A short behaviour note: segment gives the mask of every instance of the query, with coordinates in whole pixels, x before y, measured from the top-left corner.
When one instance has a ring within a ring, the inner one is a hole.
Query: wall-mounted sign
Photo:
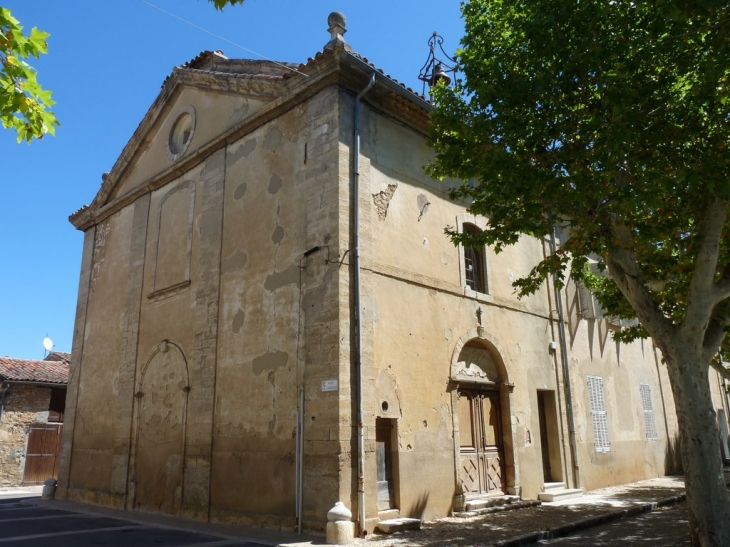
[[[338,380],[336,379],[329,379],[331,380],[326,380],[322,382],[322,388],[321,388],[323,392],[333,391],[337,391],[338,389]]]

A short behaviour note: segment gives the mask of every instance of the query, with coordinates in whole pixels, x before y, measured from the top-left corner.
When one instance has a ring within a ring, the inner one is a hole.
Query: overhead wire
[[[229,44],[259,57],[265,60],[273,63],[286,69],[309,78],[309,75],[280,62],[275,61],[259,53],[234,42],[226,38],[214,33],[179,16],[165,10],[145,0],[138,0],[142,3],[163,13],[200,31],[210,35]]]

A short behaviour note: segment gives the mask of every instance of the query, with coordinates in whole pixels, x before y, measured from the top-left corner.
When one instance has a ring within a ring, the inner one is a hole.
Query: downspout
[[[568,422],[570,453],[571,453],[574,488],[580,488],[580,479],[578,455],[577,451],[571,386],[566,334],[562,298],[562,292],[558,287],[554,279],[554,286],[558,319],[558,326],[565,391],[566,411]],[[555,227],[553,226],[550,233],[550,248],[553,255],[556,253],[556,246]]]
[[[356,347],[357,408],[358,479],[358,524],[361,537],[366,534],[365,523],[365,455],[364,430],[362,357],[362,350],[361,327],[362,320],[361,301],[361,290],[359,244],[359,224],[360,220],[359,205],[360,145],[360,129],[361,101],[363,97],[375,85],[376,73],[372,72],[367,86],[356,96],[354,110],[354,145],[353,178],[353,265],[355,286],[354,305],[356,310],[354,340]]]
[[[302,535],[303,519],[303,461],[304,457],[303,450],[304,408],[304,390],[302,387],[299,394],[299,408],[297,413],[296,436],[295,450],[296,454],[295,478],[296,482],[296,507],[297,533]]]
[[[295,441],[295,508],[297,527],[297,533],[301,535],[303,526],[303,497],[304,465],[304,441],[303,436],[304,432],[305,394],[304,371],[301,362],[299,349],[301,332],[303,287],[303,272],[306,267],[304,263],[307,257],[320,250],[322,246],[315,246],[304,252],[299,261],[299,305],[296,349],[297,355],[296,365],[297,391],[297,398],[298,402]]]

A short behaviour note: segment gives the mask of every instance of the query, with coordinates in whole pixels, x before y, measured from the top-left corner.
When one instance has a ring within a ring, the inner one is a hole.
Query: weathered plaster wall
[[[4,409],[0,423],[0,486],[18,486],[22,483],[25,464],[25,458],[30,424],[36,422],[46,422],[48,418],[48,409],[52,389],[27,385],[12,385],[6,396]]]
[[[74,391],[78,388],[78,397],[73,394],[67,404],[72,405],[73,430],[64,436],[64,445],[71,434],[73,451],[70,455],[69,487],[80,497],[93,501],[102,501],[119,505],[124,500],[110,494],[114,452],[115,412],[119,383],[119,364],[122,353],[126,291],[117,289],[126,287],[129,274],[130,258],[129,237],[133,219],[133,209],[129,207],[108,218],[96,228],[91,252],[88,297],[83,326],[77,323],[76,328],[82,329],[83,349],[76,342],[74,348],[80,355],[70,382]],[[105,413],[98,409],[109,409]]]
[[[277,515],[291,523],[294,514],[295,440],[297,397],[297,367],[299,319],[299,260],[305,249],[305,214],[302,190],[307,118],[305,106],[300,106],[227,147],[226,182],[221,279],[221,300],[215,418],[213,437],[213,482],[211,503],[218,518],[254,523],[256,515]]]
[[[322,529],[330,507],[338,500],[343,479],[350,483],[349,459],[343,470],[342,459],[349,449],[349,376],[332,392],[321,392],[322,380],[341,379],[341,362],[338,257],[347,246],[339,232],[342,185],[349,175],[346,166],[343,173],[339,147],[337,89],[330,88],[227,147],[226,186],[221,267],[221,298],[213,456],[211,518],[227,521],[288,527],[295,526],[295,489],[296,423],[300,389],[305,389],[304,446],[304,525],[311,529]],[[345,429],[340,423],[342,400],[348,411]],[[305,258],[304,252],[319,247]]]

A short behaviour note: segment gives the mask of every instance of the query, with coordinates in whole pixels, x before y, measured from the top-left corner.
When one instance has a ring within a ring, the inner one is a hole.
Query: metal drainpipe
[[[579,465],[575,434],[575,425],[572,398],[572,392],[570,378],[570,374],[564,316],[562,301],[562,291],[554,284],[559,324],[558,327],[565,388],[566,410],[568,422],[570,451],[573,464],[573,474],[574,488],[580,488],[580,480]],[[553,226],[550,233],[550,244],[551,254],[556,254],[556,246],[555,227]]]
[[[354,151],[353,174],[353,263],[355,286],[354,304],[356,311],[354,342],[356,346],[357,403],[358,407],[357,421],[358,431],[358,522],[361,535],[365,536],[365,459],[363,393],[361,322],[362,318],[361,301],[360,260],[359,253],[359,208],[360,132],[360,108],[362,97],[375,85],[376,73],[372,72],[367,86],[356,96],[354,111]]]
[[[299,395],[299,410],[297,414],[296,450],[297,454],[296,471],[296,505],[297,533],[302,535],[303,519],[303,459],[304,461],[303,446],[304,414],[304,389],[302,388]]]

